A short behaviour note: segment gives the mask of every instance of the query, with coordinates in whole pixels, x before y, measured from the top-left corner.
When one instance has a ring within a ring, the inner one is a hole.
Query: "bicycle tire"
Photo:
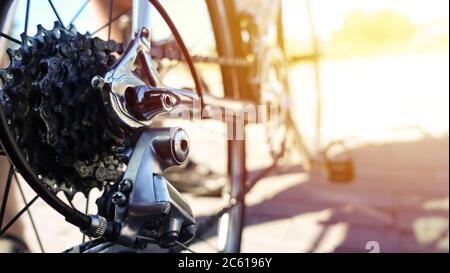
[[[24,174],[26,181],[40,197],[59,213],[66,217],[67,221],[81,228],[86,228],[89,224],[90,219],[83,213],[69,207],[50,192],[39,180],[31,171],[24,158],[19,153],[15,153],[13,161],[20,173]],[[237,56],[235,44],[236,40],[232,38],[231,24],[228,20],[230,16],[234,15],[230,6],[223,7],[223,1],[210,0],[206,0],[210,14],[218,47],[218,56],[231,57]],[[235,197],[244,191],[244,185],[246,173],[245,164],[245,143],[239,142],[239,145],[235,145],[237,142],[231,139],[228,143],[228,157],[229,173],[231,184],[231,192]],[[241,242],[244,216],[245,204],[243,203],[235,207],[230,214],[233,216],[228,224],[229,228],[227,232],[227,243],[222,251],[227,252],[239,252]],[[222,75],[224,82],[224,94],[228,97],[235,97],[233,90],[239,90],[239,74],[236,68],[222,67]],[[8,10],[11,6],[12,0],[2,1],[0,8],[0,26],[2,27],[7,16]],[[6,146],[11,146],[9,150],[13,150],[19,151],[13,141],[9,141],[2,144]],[[3,132],[6,139],[13,140],[11,136],[8,132]],[[232,167],[234,161],[235,167]]]

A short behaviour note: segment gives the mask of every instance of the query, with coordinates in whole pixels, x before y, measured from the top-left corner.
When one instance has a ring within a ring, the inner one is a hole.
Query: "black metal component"
[[[12,37],[11,36],[4,33],[0,32],[0,36],[5,38],[17,44],[22,45],[22,42],[19,40]]]
[[[27,0],[26,9],[25,21],[24,32],[26,36],[28,32],[28,27],[30,11],[30,6],[31,0]]]
[[[69,205],[72,209],[76,209],[74,204],[73,203],[72,198],[69,194],[65,193],[64,194],[64,195],[66,198],[69,204]]]
[[[127,202],[127,197],[124,193],[120,192],[116,192],[112,197],[111,202],[112,200],[112,203],[118,206],[123,207]]]
[[[2,228],[3,222],[5,215],[7,207],[7,204],[13,177],[14,173],[14,167],[11,165],[8,172],[7,180],[5,183],[5,187],[3,196],[2,203],[0,211],[0,229]]]
[[[52,30],[47,30],[39,25],[37,34],[33,37],[22,35],[24,43],[18,50],[9,50],[8,54],[11,61],[9,67],[0,71],[0,76],[5,84],[0,93],[0,98],[11,130],[22,151],[35,172],[43,176],[46,182],[55,192],[63,191],[69,194],[69,199],[77,192],[86,193],[95,186],[101,188],[105,182],[119,181],[123,173],[120,160],[114,158],[114,147],[122,145],[124,136],[121,130],[110,125],[102,105],[101,93],[90,86],[90,81],[95,75],[104,74],[116,59],[112,54],[121,48],[112,41],[107,42],[80,34],[73,28],[66,30],[57,22]]]
[[[151,120],[160,114],[168,112],[173,109],[175,105],[179,104],[179,99],[171,94],[166,90],[155,88],[150,87],[152,86],[140,86],[136,88],[131,88],[127,91],[126,96],[127,110],[137,119],[141,121],[147,121]]]
[[[133,185],[132,181],[126,179],[119,183],[118,188],[120,192],[127,194],[131,192]]]
[[[112,203],[112,195],[118,191],[118,185],[116,184],[114,185],[106,185],[103,192],[102,196],[96,200],[96,204],[98,209],[98,214],[104,217],[108,220],[110,221],[114,220],[114,216],[115,204]]]
[[[133,184],[131,190],[119,189],[127,198],[128,210],[119,215],[119,220],[124,214],[131,220],[123,223],[119,239],[125,244],[136,246],[140,244],[139,232],[145,229],[153,229],[154,240],[164,246],[188,242],[194,236],[196,228],[189,205],[183,200],[181,196],[160,174],[165,168],[182,163],[184,157],[188,153],[183,148],[182,140],[178,142],[170,140],[171,135],[167,131],[155,129],[144,132],[141,138],[142,142],[134,152],[129,168],[130,174],[135,173],[137,180],[131,180]],[[41,196],[70,222],[85,230],[91,227],[93,218],[68,208],[59,199],[50,197],[52,193],[38,183],[42,183],[26,164],[25,156],[30,160],[30,151],[26,151],[25,155],[21,154],[10,133],[5,133],[0,131],[1,137],[7,139],[5,147],[9,154],[13,154],[13,160],[21,172],[23,172],[28,183],[36,183],[32,187]],[[54,90],[60,88],[55,78],[50,77],[46,79],[40,79],[36,86],[32,86],[41,92],[45,98],[50,97]],[[39,118],[43,120],[47,129],[57,127],[58,121],[52,120],[48,114],[53,110],[51,104],[37,104]],[[119,228],[113,222],[108,222],[104,234],[107,239],[114,240],[119,236]],[[70,51],[72,44],[56,48],[60,55],[71,60],[76,54]],[[23,71],[18,70],[11,74],[6,73],[4,77],[11,82],[21,82]],[[1,129],[7,128],[7,123],[11,124],[15,119],[11,117],[7,120],[3,118],[3,108],[0,104]],[[91,174],[88,166],[80,164],[76,170],[80,176]],[[153,0],[159,11],[163,10],[163,17],[170,22],[170,27],[174,29],[174,25],[158,1]],[[43,67],[56,69],[60,64],[49,59],[43,62]],[[194,76],[196,81],[198,96],[204,105],[198,77]],[[28,37],[22,37],[25,43],[30,44],[42,42]],[[97,40],[92,42],[94,48],[103,50],[104,45]],[[89,66],[89,62],[80,58],[81,70]],[[19,108],[16,115],[20,117],[30,109]],[[15,55],[16,51],[12,56],[18,61],[22,61],[26,55]],[[189,67],[195,72],[192,61],[187,53]],[[45,136],[47,144],[52,143],[55,138]],[[104,173],[95,171],[95,176],[106,177]],[[177,153],[173,151],[177,144],[182,153]],[[20,128],[15,127],[14,137],[19,134]],[[235,206],[237,200],[233,198],[230,209]],[[12,99],[9,97],[0,101],[9,103]],[[86,97],[79,95],[80,101],[87,101]],[[18,100],[17,105],[22,106],[23,101]],[[183,52],[186,56],[187,49],[183,47]],[[61,111],[64,118],[70,117]],[[146,154],[140,152],[141,147]],[[142,196],[150,191],[150,195]],[[56,14],[53,4],[49,1]],[[106,26],[111,25],[111,19]],[[41,69],[37,64],[35,69]],[[139,162],[134,158],[140,158]],[[128,236],[127,232],[132,235]]]
[[[123,180],[133,181],[133,189],[129,194],[123,193],[128,198],[126,206],[116,206],[116,212],[115,221],[123,224],[117,243],[127,247],[138,248],[148,243],[156,242],[163,247],[170,247],[177,241],[184,243],[191,241],[195,234],[196,230],[195,222],[191,208],[176,189],[167,182],[162,175],[163,171],[170,167],[184,163],[178,160],[187,158],[177,158],[176,151],[182,147],[176,143],[184,131],[178,128],[167,128],[163,129],[148,129],[143,132],[135,148]],[[141,236],[150,237],[152,240],[143,240]],[[185,151],[189,149],[188,142]]]
[[[12,219],[2,230],[1,228],[0,235],[0,236],[4,235],[9,229],[12,225],[14,225],[21,216],[39,199],[39,196],[37,195]]]
[[[36,225],[33,217],[30,210],[27,210],[27,213],[31,224],[37,241],[40,249],[42,253],[45,253],[45,251]],[[27,204],[28,202],[21,184],[16,174],[17,173],[14,173],[14,177],[24,204]]]
[[[24,179],[37,194],[49,204],[52,208],[65,217],[66,221],[81,228],[87,228],[91,222],[89,217],[69,207],[48,189],[36,175],[22,154],[19,147],[15,141],[13,136],[8,128],[8,123],[5,117],[3,106],[0,103],[0,140],[6,153]]]
[[[87,216],[89,213],[89,207],[90,197],[90,193],[87,193],[86,195],[85,206],[85,210],[84,212]],[[82,243],[85,243],[86,241],[86,234],[83,234],[82,239]]]
[[[196,252],[191,249],[186,245],[180,242],[176,241],[175,240],[175,244],[182,248],[183,249],[189,251],[191,253],[196,254]]]

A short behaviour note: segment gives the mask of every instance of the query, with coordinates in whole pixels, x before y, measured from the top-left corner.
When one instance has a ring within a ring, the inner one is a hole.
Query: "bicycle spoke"
[[[89,207],[89,196],[90,196],[88,192],[88,195],[86,197],[86,203],[85,210],[85,214],[88,215]],[[82,239],[82,243],[85,243],[86,241],[86,234],[83,234]]]
[[[56,9],[52,1],[53,0],[48,0],[49,3],[52,9],[58,20],[60,24],[64,27],[64,25],[61,19],[59,14]]]
[[[22,42],[21,41],[10,36],[4,33],[0,32],[0,36],[5,38],[17,44],[22,45]]]
[[[74,23],[82,12],[86,7],[90,1],[91,0],[86,0],[84,3],[77,12],[71,20],[69,24],[70,24],[70,25]]]
[[[30,4],[31,0],[27,0],[26,9],[25,23],[24,30],[25,35],[27,35],[28,29],[29,18],[30,8]]]
[[[0,229],[2,228],[4,217],[6,212],[8,199],[10,191],[11,184],[13,176],[14,170],[13,166],[11,165],[9,169],[7,179],[3,196],[2,204],[0,212]]]
[[[109,7],[109,14],[108,31],[108,40],[110,40],[111,36],[112,27],[112,23],[113,7],[114,0],[110,0]]]
[[[206,239],[205,239],[201,236],[197,236],[197,240],[205,243],[205,244],[216,252],[220,252],[223,250],[221,250],[216,246],[211,243],[211,242]]]
[[[121,16],[128,14],[132,11],[130,10],[132,9],[128,10],[118,15],[111,20],[107,23],[102,26],[91,34],[94,35],[101,31],[105,28],[109,26],[111,24],[118,20]]]
[[[189,248],[189,247],[182,243],[178,241],[175,241],[175,245],[176,243],[177,245],[185,250],[186,250],[194,254],[195,254],[197,253]]]
[[[68,195],[65,193],[64,192],[64,196],[65,196],[67,201],[68,201],[69,204],[72,209],[76,209],[73,203],[70,199]]]
[[[40,249],[42,253],[45,253],[45,251],[41,240],[33,217],[30,210],[27,210],[27,213],[33,229]],[[16,173],[14,173],[14,176],[21,196],[24,203],[25,204],[29,203],[28,202],[22,187],[20,183]]]
[[[0,232],[0,236],[4,235],[4,234],[11,226],[15,224],[18,219],[36,202],[39,198],[39,196],[37,195],[12,219]]]

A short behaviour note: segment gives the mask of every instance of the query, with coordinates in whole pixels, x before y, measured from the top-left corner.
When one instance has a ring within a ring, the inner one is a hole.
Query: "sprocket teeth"
[[[84,36],[77,32],[73,25],[66,29],[56,21],[52,30],[47,30],[41,25],[37,25],[37,33],[33,38],[22,33],[21,37],[24,45],[17,50],[7,50],[10,63],[8,67],[0,71],[0,77],[4,83],[3,87],[0,91],[0,102],[4,107],[12,132],[17,138],[21,148],[28,149],[30,166],[47,181],[51,181],[55,191],[62,191],[72,196],[78,192],[88,193],[93,187],[98,187],[107,182],[113,182],[120,178],[117,171],[112,172],[114,180],[98,181],[95,176],[80,178],[76,173],[74,164],[78,159],[83,161],[95,172],[105,155],[115,155],[110,145],[122,145],[124,141],[123,132],[119,130],[116,135],[111,134],[106,115],[97,105],[102,105],[101,95],[94,92],[89,84],[92,76],[106,72],[99,65],[109,59],[119,46],[113,42],[109,42]]]
[[[22,44],[27,45],[31,45],[32,43],[32,38],[27,35],[24,33],[23,32],[20,36],[21,38]]]
[[[1,80],[3,85],[5,85],[7,81],[6,74],[7,76],[7,72],[8,73],[6,69],[0,69],[0,80]],[[6,93],[0,92],[0,96],[4,94]]]
[[[37,33],[39,34],[43,34],[49,31],[45,29],[42,24],[38,24],[37,27]]]
[[[61,29],[59,30],[64,29],[64,27],[59,21],[55,21],[53,27],[54,31],[56,29]]]
[[[71,33],[76,35],[77,33],[78,35],[78,32],[76,28],[73,24],[70,24],[68,29]]]
[[[12,62],[14,58],[15,52],[13,49],[9,48],[6,50],[10,63]]]

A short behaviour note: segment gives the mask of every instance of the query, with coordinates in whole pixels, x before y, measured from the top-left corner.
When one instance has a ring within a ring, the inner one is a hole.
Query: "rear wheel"
[[[229,203],[236,203],[232,209],[219,220],[218,238],[219,242],[219,249],[226,253],[237,253],[241,251],[242,235],[245,217],[245,183],[247,178],[246,159],[246,145],[245,140],[239,140],[235,137],[227,142],[228,148],[228,173],[230,182],[229,187],[225,192],[225,197]],[[218,56],[224,58],[235,58],[240,57],[236,45],[240,45],[236,39],[235,25],[237,22],[237,15],[233,1],[207,0],[209,10],[212,24],[214,28]],[[234,66],[223,66],[222,64],[221,68],[224,87],[224,93],[225,97],[234,98],[238,98],[243,89],[239,68]],[[232,127],[236,124],[228,124],[228,127]]]
[[[106,72],[117,56],[110,46],[120,49],[117,44],[111,41],[103,41],[88,34],[82,35],[71,26],[66,28],[63,23],[57,7],[50,0],[47,4],[48,16],[34,13],[32,1],[2,1],[0,6],[1,54],[3,62],[1,76],[0,134],[3,151],[9,158],[12,163],[5,181],[0,181],[3,190],[0,219],[2,223],[0,236],[8,234],[23,214],[28,214],[41,250],[44,251],[34,220],[29,209],[37,200],[42,199],[60,214],[64,216],[66,221],[84,230],[90,226],[91,220],[87,214],[89,210],[89,196],[92,189],[97,188],[101,190],[119,181],[123,172],[109,164],[121,163],[113,157],[107,156],[102,146],[111,152],[115,149],[104,128],[108,127],[119,133],[103,120],[94,121],[96,116],[102,120],[104,116],[101,98],[91,92],[90,79],[97,74]],[[25,205],[16,215],[8,219],[4,218],[8,205],[12,200],[10,190],[16,183]],[[36,35],[30,36],[33,16],[57,21],[52,28],[46,23],[47,30],[40,24]],[[84,213],[78,210],[72,203],[74,195],[80,191],[86,198]],[[27,198],[20,183],[23,178],[37,194],[34,198]],[[82,5],[73,20],[78,16],[86,5]],[[111,172],[119,171],[114,179],[110,176]],[[10,48],[6,56],[5,48]],[[95,170],[90,168],[96,164]],[[23,12],[24,16],[17,16]],[[109,22],[113,20],[110,15]]]
[[[63,175],[47,177],[49,181],[57,181],[52,183],[43,183],[43,176],[36,172],[37,169],[30,165],[29,157],[23,154],[14,137],[21,131],[11,132],[9,126],[11,122],[4,112],[4,103],[0,108],[0,113],[2,125],[2,145],[16,168],[11,167],[6,182],[0,182],[6,186],[2,200],[2,217],[6,210],[8,192],[13,182],[17,170],[38,195],[29,201],[26,205],[7,225],[2,227],[0,236],[5,234],[8,230],[33,204],[37,200],[41,198],[57,211],[65,217],[67,221],[83,229],[87,228],[90,224],[90,218],[85,213],[89,211],[87,206],[84,213],[76,209],[71,202],[74,194],[82,188],[78,187],[68,187],[63,183],[58,183],[57,179],[64,179]],[[245,160],[245,141],[230,140],[228,144],[228,170],[230,185],[225,197],[228,203],[237,202],[228,213],[223,216],[220,221],[219,237],[225,238],[224,242],[218,250],[226,252],[239,252],[240,248],[243,225],[245,203],[243,198],[246,175]],[[214,0],[206,0],[217,44],[217,52],[219,57],[236,57],[235,42],[231,35],[229,16],[231,16],[230,9],[224,5],[224,1]],[[3,1],[0,5],[0,26],[3,44],[9,43],[7,47],[16,44],[22,45],[23,41],[13,38],[9,31],[13,19],[17,1]],[[236,97],[236,92],[239,88],[239,73],[235,67],[221,66],[221,70],[224,86],[224,95],[228,97]],[[26,15],[24,24],[26,34],[29,23],[30,7],[30,1],[25,1]],[[49,12],[54,13],[55,18],[61,21],[58,10],[50,0]],[[66,190],[67,200],[61,200],[55,194],[60,190]],[[102,29],[107,28],[111,25],[113,20],[118,20],[119,16],[113,16],[111,11],[109,18],[109,23],[105,24]],[[112,177],[108,183],[102,183],[101,188],[115,184]],[[88,198],[92,185],[84,189],[84,193]],[[83,9],[84,4],[74,18],[75,19]],[[67,140],[68,145],[72,145],[72,141]],[[84,171],[88,166],[80,166]],[[59,36],[60,30],[54,30]],[[108,30],[108,38],[112,32]],[[95,72],[92,76],[99,73]]]

